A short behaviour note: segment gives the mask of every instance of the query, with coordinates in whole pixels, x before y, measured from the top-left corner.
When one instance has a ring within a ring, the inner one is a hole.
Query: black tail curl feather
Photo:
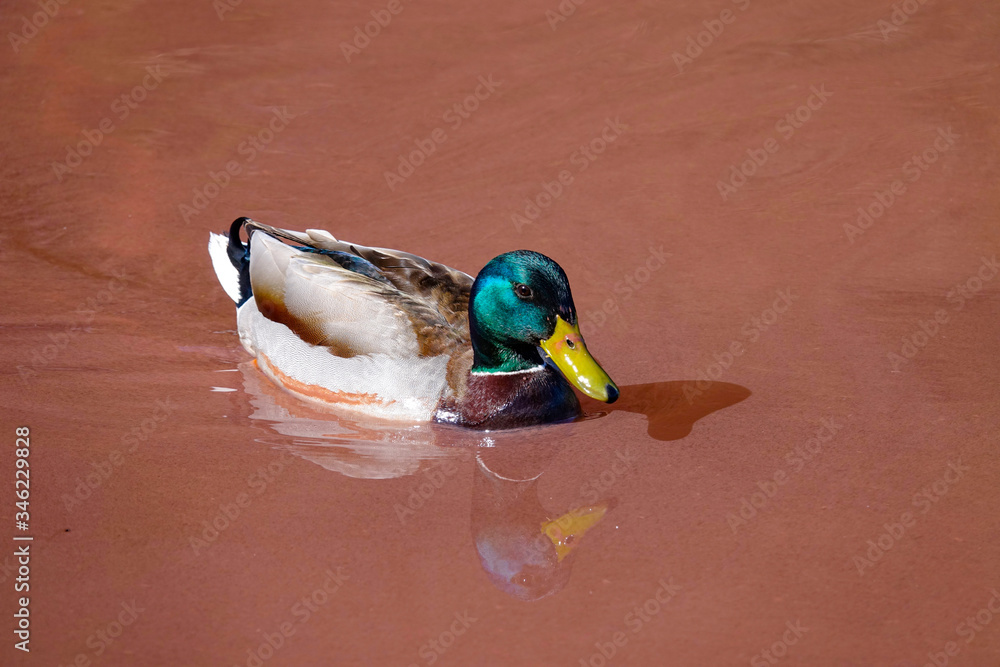
[[[252,295],[249,270],[250,262],[249,231],[248,235],[248,243],[244,244],[241,240],[240,233],[246,223],[253,222],[249,217],[239,217],[230,225],[227,253],[232,264],[239,271],[240,300],[236,307],[242,306]]]

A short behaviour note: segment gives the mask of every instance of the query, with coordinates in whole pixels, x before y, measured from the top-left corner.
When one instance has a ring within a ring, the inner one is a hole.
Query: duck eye
[[[525,299],[530,299],[533,295],[533,291],[528,285],[521,283],[516,283],[514,286],[515,291],[518,296]]]

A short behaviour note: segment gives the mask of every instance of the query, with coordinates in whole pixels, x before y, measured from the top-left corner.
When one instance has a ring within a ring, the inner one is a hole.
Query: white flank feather
[[[240,299],[239,273],[230,260],[227,251],[229,239],[225,234],[210,233],[208,248],[215,272],[220,283],[226,293],[234,302],[238,303]]]
[[[345,358],[334,356],[325,347],[309,345],[283,325],[265,318],[258,310],[254,299],[250,299],[237,310],[238,327],[241,341],[248,352],[257,357],[260,369],[273,380],[308,401],[316,401],[315,397],[300,393],[277,378],[274,369],[306,386],[351,394],[367,394],[374,399],[370,404],[344,405],[344,408],[379,418],[412,421],[431,421],[439,399],[446,389],[447,355],[406,359],[394,358],[384,354],[368,354]]]

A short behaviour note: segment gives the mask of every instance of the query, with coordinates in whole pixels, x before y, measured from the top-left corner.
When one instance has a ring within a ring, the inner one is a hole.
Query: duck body
[[[582,413],[579,401],[568,384],[556,370],[544,365],[532,370],[510,373],[471,373],[465,383],[464,392],[443,398],[436,411],[434,420],[476,428],[505,429],[535,424],[570,420],[579,417]]]
[[[408,253],[347,243],[322,230],[288,231],[241,218],[233,222],[228,235],[212,234],[208,248],[220,283],[237,305],[237,326],[241,342],[265,376],[305,400],[378,418],[417,422],[437,421],[481,429],[510,428],[577,418],[581,407],[558,363],[565,352],[577,356],[563,360],[572,382],[576,366],[584,368],[583,390],[605,400],[617,398],[617,388],[589,355],[579,334],[566,276],[554,261],[532,251],[517,251],[494,258],[474,281],[468,274]],[[555,359],[542,347],[547,342],[553,352]],[[240,240],[244,227],[249,241]]]

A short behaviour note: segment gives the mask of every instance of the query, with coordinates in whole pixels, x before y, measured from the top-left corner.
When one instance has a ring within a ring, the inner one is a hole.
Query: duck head
[[[479,273],[472,287],[469,310],[471,340],[474,351],[473,372],[512,372],[529,369],[547,363],[555,367],[564,378],[587,396],[608,403],[614,402],[619,396],[618,388],[589,352],[580,333],[577,316],[566,274],[555,261],[537,252],[520,250],[496,256]]]

